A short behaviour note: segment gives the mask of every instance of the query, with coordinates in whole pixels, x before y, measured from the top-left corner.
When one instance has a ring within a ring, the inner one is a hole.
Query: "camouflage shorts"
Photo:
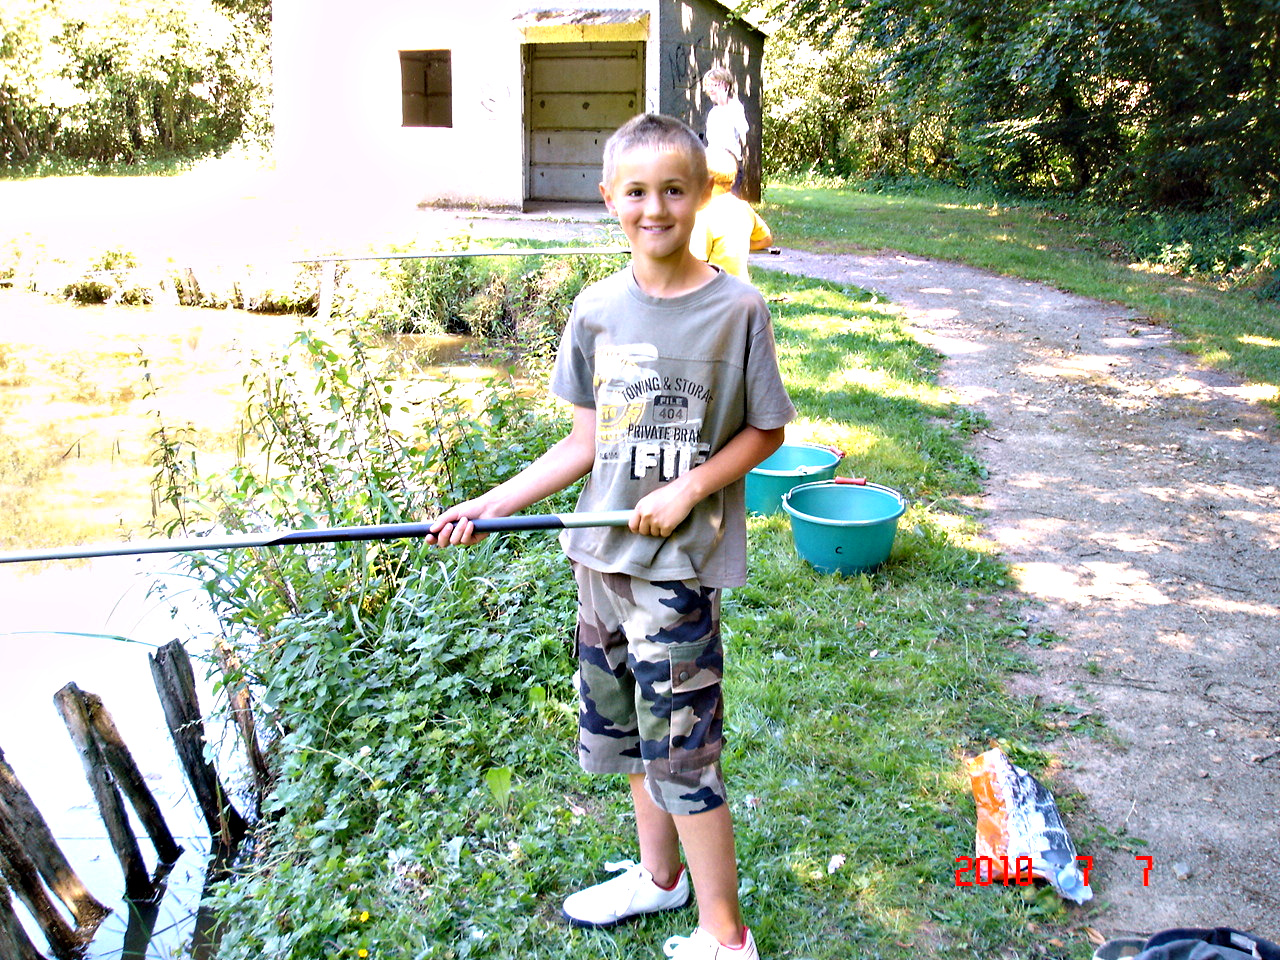
[[[647,581],[622,574],[602,573],[574,564],[580,594],[577,641],[580,706],[579,757],[585,771],[597,773],[644,773],[646,790],[660,808],[673,814],[694,814],[714,809],[726,801],[719,761],[723,743],[723,707],[721,693],[723,658],[720,633],[720,589],[704,587],[697,581]]]

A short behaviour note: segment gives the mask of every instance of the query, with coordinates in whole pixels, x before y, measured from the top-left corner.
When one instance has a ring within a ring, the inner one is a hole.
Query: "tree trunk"
[[[0,105],[2,105],[5,128],[18,150],[23,160],[30,160],[31,152],[26,139],[13,117],[12,102],[8,95],[0,88]]]

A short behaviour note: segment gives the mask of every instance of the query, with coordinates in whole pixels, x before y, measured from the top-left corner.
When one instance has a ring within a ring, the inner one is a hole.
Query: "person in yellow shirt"
[[[767,249],[772,244],[772,234],[765,222],[748,203],[730,192],[737,173],[737,162],[729,151],[722,149],[708,149],[707,154],[708,172],[712,180],[712,194],[710,200],[698,211],[690,241],[690,249],[694,256],[743,279],[748,279],[748,255],[751,250]]]

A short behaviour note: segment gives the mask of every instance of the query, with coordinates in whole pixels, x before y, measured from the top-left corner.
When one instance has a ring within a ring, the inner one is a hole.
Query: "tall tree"
[[[784,0],[774,10],[800,31],[832,38],[844,35],[875,57],[876,77],[904,116],[939,118],[953,129],[957,144],[956,169],[1020,187],[1126,190],[1149,201],[1195,206],[1223,197],[1264,201],[1277,197],[1280,150],[1280,108],[1276,97],[1277,51],[1280,46],[1280,0],[983,0]]]
[[[264,4],[253,0],[118,0],[109,4],[89,0],[6,0],[0,27],[0,159],[25,160],[39,154],[98,161],[132,160],[163,154],[190,154],[223,146],[240,135],[256,113],[265,113],[268,36],[257,28]]]

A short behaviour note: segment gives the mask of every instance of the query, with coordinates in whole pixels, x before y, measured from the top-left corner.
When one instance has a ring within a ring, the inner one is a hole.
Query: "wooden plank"
[[[639,112],[639,96],[634,93],[592,93],[572,94],[536,93],[532,96],[530,123],[531,129],[614,130]]]
[[[3,882],[0,882],[0,956],[6,960],[45,960],[44,956],[33,945],[13,910],[10,892]]]
[[[114,783],[110,769],[92,732],[88,708],[82,691],[73,683],[69,683],[55,694],[54,702],[65,723],[80,756],[86,777],[96,800],[113,849],[124,873],[126,897],[145,901],[153,894],[154,888],[132,830],[122,798]]]
[[[601,201],[598,185],[600,181],[600,167],[598,163],[588,166],[535,166],[531,168],[532,188],[533,195],[546,200],[582,201]]]
[[[205,738],[194,678],[189,658],[182,644],[176,640],[165,645],[149,656],[153,677],[179,758],[190,782],[212,838],[232,847],[237,846],[249,827],[242,815],[227,798],[216,771],[205,755]]]
[[[45,935],[55,956],[61,958],[72,958],[82,951],[91,936],[83,937],[64,918],[40,881],[37,867],[25,851],[23,839],[13,831],[12,826],[0,817],[0,886],[7,886],[23,903]]]
[[[69,910],[78,926],[92,933],[111,911],[88,891],[65,857],[47,823],[5,759],[0,748],[0,819],[7,820],[24,840],[23,845],[47,887]]]
[[[161,863],[170,865],[176,862],[183,850],[174,838],[166,823],[154,797],[100,697],[91,693],[83,693],[93,733],[118,785],[127,797],[148,833]]]
[[[627,56],[638,59],[642,42],[623,40],[625,41],[592,41],[582,42],[534,43],[530,45],[532,60],[574,59],[586,56],[605,57],[603,56],[620,57]]]
[[[531,162],[536,165],[572,163],[582,165],[594,165],[598,170],[602,162],[604,146],[609,134],[604,131],[541,130],[531,135]]]
[[[610,58],[590,59],[534,60],[532,71],[532,89],[537,93],[600,92],[634,93],[638,88],[639,67],[637,57],[612,57]]]

